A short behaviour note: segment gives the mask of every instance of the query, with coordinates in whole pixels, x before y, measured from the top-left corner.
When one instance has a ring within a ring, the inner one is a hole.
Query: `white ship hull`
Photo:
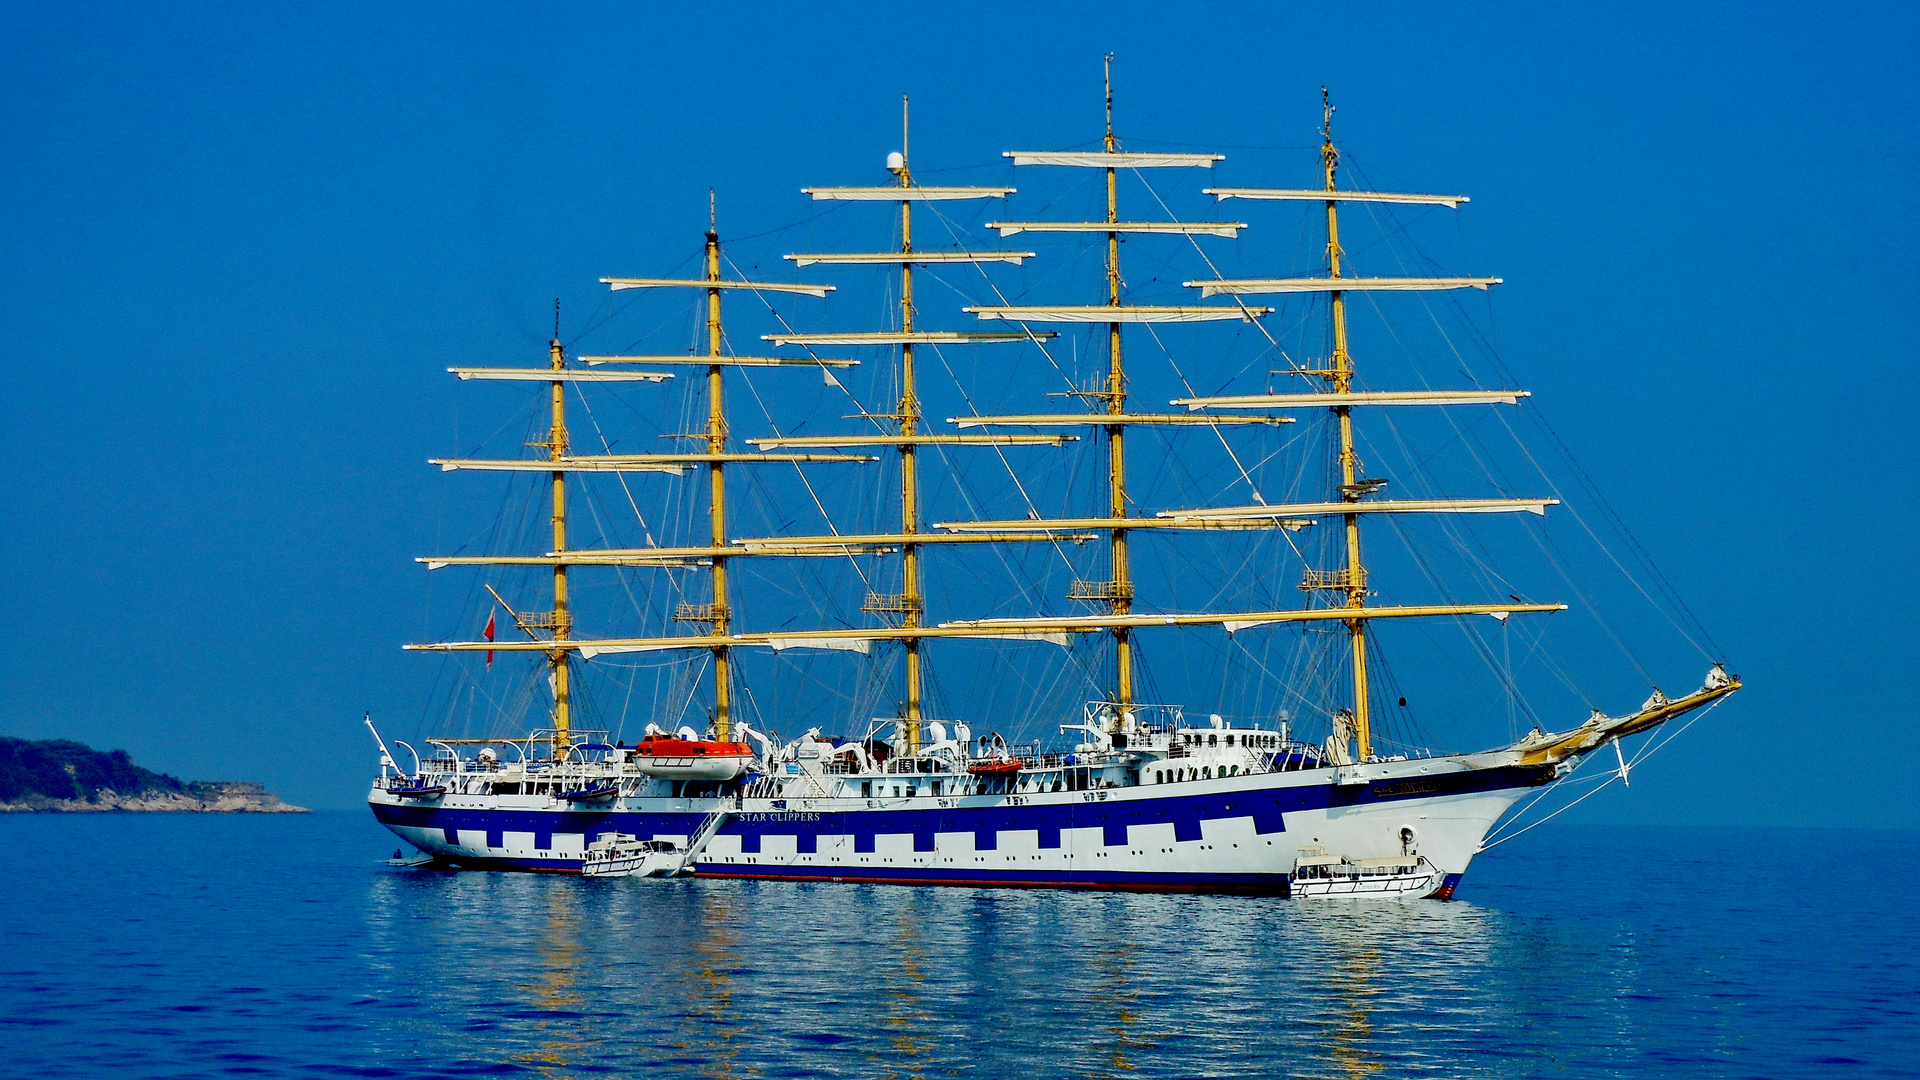
[[[605,831],[686,843],[710,814],[727,818],[692,860],[701,876],[923,884],[1282,893],[1301,847],[1318,846],[1359,857],[1400,855],[1412,847],[1441,873],[1448,887],[1466,871],[1486,834],[1519,798],[1556,775],[1552,767],[1517,766],[1509,754],[1491,754],[1232,776],[1218,779],[1080,791],[897,798],[624,797],[598,808],[574,808],[546,795],[449,794],[429,804],[406,801],[376,787],[369,797],[377,817],[403,839],[448,864],[479,868],[579,871],[587,845]]]

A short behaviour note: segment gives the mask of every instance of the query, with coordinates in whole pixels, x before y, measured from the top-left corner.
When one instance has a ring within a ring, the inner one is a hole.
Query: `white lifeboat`
[[[746,771],[754,758],[748,744],[724,741],[687,739],[671,735],[659,734],[642,738],[633,751],[633,761],[640,772],[652,776],[682,780],[721,781],[733,779]]]

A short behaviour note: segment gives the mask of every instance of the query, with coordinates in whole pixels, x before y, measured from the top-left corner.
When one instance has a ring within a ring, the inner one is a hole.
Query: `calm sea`
[[[0,1074],[25,1077],[292,1076],[790,1076],[1027,1078],[1061,1076],[1913,1076],[1920,1071],[1920,926],[1911,897],[1920,833],[1544,827],[1479,859],[1455,902],[1395,904],[701,881],[583,880],[552,876],[404,871],[380,865],[395,841],[360,812],[305,816],[11,815],[0,818]]]

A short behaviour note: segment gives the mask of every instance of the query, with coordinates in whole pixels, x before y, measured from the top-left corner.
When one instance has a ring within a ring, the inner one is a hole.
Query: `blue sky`
[[[419,717],[434,675],[399,642],[454,635],[413,556],[431,553],[483,486],[441,477],[423,459],[472,442],[455,427],[502,419],[442,373],[451,362],[521,362],[542,352],[556,295],[583,318],[606,307],[599,276],[673,272],[695,251],[712,187],[743,258],[826,241],[799,186],[872,181],[897,140],[899,95],[913,95],[915,163],[985,182],[1003,149],[1077,146],[1098,135],[1099,56],[1116,53],[1119,134],[1136,148],[1221,149],[1236,183],[1309,183],[1320,85],[1334,89],[1343,147],[1378,187],[1467,191],[1474,203],[1435,231],[1453,268],[1507,279],[1476,321],[1751,687],[1646,768],[1646,779],[1582,808],[1590,820],[1920,826],[1913,790],[1916,501],[1915,375],[1916,17],[1906,5],[1386,5],[1359,15],[1319,5],[1107,5],[745,5],[660,12],[631,6],[339,5],[285,12],[252,5],[9,5],[0,39],[0,300],[9,386],[0,513],[0,572],[17,630],[0,671],[0,733],[80,738],[188,777],[257,777],[308,805],[352,805],[369,761],[359,714]]]

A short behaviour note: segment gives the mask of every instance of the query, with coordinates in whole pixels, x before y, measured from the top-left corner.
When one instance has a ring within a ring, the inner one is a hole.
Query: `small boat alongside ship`
[[[644,840],[622,833],[605,833],[588,846],[579,872],[586,877],[622,877],[631,876],[664,878],[692,873],[687,864],[687,850],[670,840],[649,839]]]
[[[787,254],[794,266],[878,267],[899,274],[886,327],[763,334],[765,356],[736,355],[720,322],[723,295],[824,298],[834,286],[728,276],[716,226],[706,232],[699,277],[603,278],[614,290],[689,291],[700,300],[704,354],[571,356],[556,333],[542,365],[450,368],[460,379],[537,387],[533,457],[434,459],[441,469],[532,475],[536,494],[513,514],[552,521],[551,539],[532,550],[422,557],[428,567],[531,568],[543,610],[515,610],[488,584],[523,639],[483,638],[408,646],[465,660],[470,688],[499,654],[544,683],[550,704],[535,730],[503,738],[436,738],[403,769],[377,730],[381,770],[367,797],[376,819],[440,866],[610,876],[705,876],[786,880],[1448,899],[1493,829],[1608,746],[1628,772],[1622,743],[1721,702],[1742,684],[1703,646],[1710,671],[1698,690],[1534,729],[1483,752],[1433,751],[1386,724],[1409,713],[1377,640],[1382,625],[1550,616],[1567,605],[1532,601],[1491,571],[1403,601],[1363,558],[1362,523],[1423,521],[1547,514],[1559,498],[1409,490],[1419,475],[1370,475],[1361,455],[1404,435],[1381,418],[1371,445],[1358,434],[1363,416],[1516,408],[1529,394],[1502,386],[1363,383],[1348,331],[1350,295],[1378,310],[1396,295],[1490,288],[1498,277],[1355,276],[1339,234],[1341,211],[1456,210],[1466,197],[1342,188],[1330,105],[1324,105],[1319,176],[1309,188],[1207,187],[1205,194],[1257,206],[1306,204],[1314,228],[1323,209],[1327,261],[1303,277],[1224,278],[1199,239],[1238,236],[1244,223],[1124,218],[1117,180],[1214,167],[1222,154],[1125,151],[1113,133],[1111,85],[1099,149],[1007,152],[1014,170],[1080,173],[1106,185],[1097,221],[988,221],[998,236],[1086,235],[1105,263],[1098,304],[1009,304],[996,284],[965,311],[996,330],[930,330],[916,324],[915,267],[984,268],[1039,257],[975,240],[945,215],[953,245],[924,251],[911,238],[916,209],[1014,196],[1014,186],[918,185],[902,145],[885,184],[806,188],[811,200],[890,210],[892,250]],[[985,347],[1063,367],[1048,341],[1082,331],[1098,376],[1058,392],[1084,409],[929,420],[916,359]],[[824,529],[743,536],[729,523],[726,476],[772,462],[792,473],[874,462],[883,451],[899,466],[883,530],[839,521],[811,483],[762,482],[758,496],[790,495],[828,521]],[[569,485],[611,473],[637,517],[639,475],[705,473],[704,521],[684,544],[573,548],[567,539]],[[725,409],[728,382],[803,370],[845,389],[836,373],[878,358],[892,364],[887,402],[856,402],[859,432],[780,427],[741,442]],[[1201,349],[1168,413],[1130,405],[1123,341],[1171,352],[1152,324],[1211,324],[1267,334],[1258,364],[1291,381],[1283,392],[1222,394],[1236,376]],[[1092,699],[1070,709],[1011,708],[981,684],[952,694],[966,720],[930,709],[927,666],[949,643],[985,643],[1009,664],[1049,645]],[[740,660],[794,653],[824,664],[861,656],[898,704],[889,716],[848,712],[833,735],[794,721]],[[1151,700],[1139,650],[1160,635],[1212,635],[1210,647],[1246,654],[1249,690],[1290,704],[1228,716],[1236,690],[1218,685],[1219,714]],[[679,410],[706,420],[689,426],[664,402],[653,428],[690,449],[618,454],[593,420],[605,453],[575,452],[569,400],[668,383],[685,366],[706,376]],[[648,704],[657,721],[634,746],[580,724],[576,711],[607,660],[681,658],[687,678]],[[693,598],[637,609],[629,634],[577,635],[569,574],[674,574],[705,585]],[[859,567],[858,611],[823,612],[814,578],[787,591],[788,608],[742,606],[728,574],[750,565],[843,562]],[[1188,501],[1157,505],[1129,485],[1128,440],[1202,432],[1224,450],[1216,476],[1164,452],[1163,471],[1196,476]],[[947,459],[981,447],[1000,457],[1022,504],[994,520],[973,495],[931,525],[919,473],[932,447],[949,492],[971,481]],[[1213,303],[1138,302],[1120,269],[1121,242],[1162,243],[1190,244],[1205,269],[1183,285]],[[990,609],[928,616],[934,573],[967,558],[1016,578]],[[1262,328],[1261,296],[1300,299],[1325,327],[1325,356],[1298,360]],[[1056,508],[1033,505],[1015,454],[1090,454],[1091,466],[1065,472],[1085,490]],[[1157,554],[1199,542],[1245,544],[1226,573],[1165,557],[1140,574],[1134,558],[1151,537]],[[968,555],[1023,547],[1066,563],[1042,571]],[[1292,664],[1265,664],[1257,650],[1286,631],[1298,635]],[[1288,462],[1267,492],[1246,462]],[[1513,673],[1469,630],[1481,657],[1508,688]],[[972,734],[989,724],[1030,738],[1030,743]],[[1441,537],[1480,558],[1478,543],[1449,532]],[[526,715],[500,706],[491,730]],[[1285,433],[1296,419],[1316,425],[1308,437]]]
[[[1447,882],[1448,875],[1418,854],[1360,858],[1328,853],[1317,845],[1299,848],[1290,883],[1291,895],[1304,898],[1374,899],[1450,899],[1453,886]]]

